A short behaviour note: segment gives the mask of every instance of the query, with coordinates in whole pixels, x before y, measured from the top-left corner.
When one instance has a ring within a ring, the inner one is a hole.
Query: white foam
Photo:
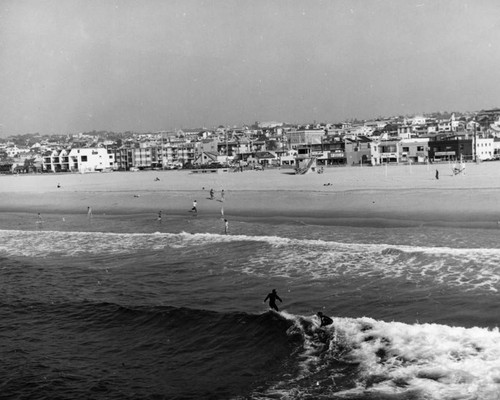
[[[500,332],[496,329],[451,327],[437,324],[409,325],[405,323],[376,321],[370,318],[354,319],[345,319],[335,318],[334,323],[340,339],[352,350],[346,355],[351,361],[359,362],[360,368],[359,386],[356,390],[366,391],[365,383],[373,376],[384,377],[383,382],[373,384],[368,390],[397,393],[403,390],[416,389],[427,394],[428,398],[437,399],[467,398],[490,399],[497,399],[500,392]],[[401,387],[400,381],[406,382],[408,386]]]
[[[245,259],[244,265],[233,265],[245,274],[267,277],[307,278],[312,279],[339,278],[351,276],[373,278],[401,278],[414,282],[431,282],[451,286],[459,286],[465,290],[481,290],[496,291],[500,290],[500,249],[432,247],[392,245],[365,243],[344,243],[333,241],[298,239],[269,236],[227,235],[205,233],[192,234],[184,232],[177,234],[155,232],[150,234],[83,232],[30,231],[0,230],[0,254],[15,256],[44,257],[51,255],[62,256],[113,254],[128,254],[140,251],[159,251],[166,248],[193,248],[200,246],[240,242],[245,243],[249,246],[249,254],[255,254]]]
[[[294,326],[289,332],[293,335],[295,329],[300,331],[304,338],[304,348],[300,358],[300,371],[296,379],[280,382],[270,388],[269,393],[280,394],[286,397],[292,393],[299,398],[313,389],[297,382],[313,382],[316,373],[322,369],[324,375],[325,361],[328,357],[357,366],[353,378],[356,384],[352,389],[339,391],[334,384],[336,371],[330,371],[332,387],[321,388],[324,394],[334,394],[340,398],[358,397],[368,398],[382,398],[411,393],[419,393],[418,398],[442,400],[450,399],[472,399],[491,400],[499,398],[500,388],[500,332],[496,329],[451,327],[437,324],[416,324],[412,325],[396,322],[385,322],[367,318],[352,319],[348,318],[334,318],[333,326],[325,329],[331,339],[329,346],[318,351],[317,340],[314,336],[315,317],[295,316],[282,311],[284,317],[294,321]]]

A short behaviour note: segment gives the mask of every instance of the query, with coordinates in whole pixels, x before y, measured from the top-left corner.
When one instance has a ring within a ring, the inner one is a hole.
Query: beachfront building
[[[315,159],[319,165],[327,165],[329,157],[329,152],[326,150],[323,142],[319,143],[298,145],[295,150],[297,151],[296,158],[296,164],[300,164],[303,160]]]
[[[406,139],[401,139],[401,162],[420,163],[427,162],[428,158],[429,142],[429,138],[410,138]]]
[[[355,139],[345,139],[345,156],[347,165],[360,165],[367,164],[371,163],[371,142],[373,141],[365,136],[359,136]]]
[[[494,155],[494,159],[496,160],[500,160],[500,138],[495,137],[494,140],[493,147]]]
[[[325,137],[322,144],[322,150],[327,151],[328,157],[324,165],[345,165],[346,163],[345,146],[345,142],[341,136],[333,136],[329,136]]]
[[[369,144],[370,146],[370,162],[372,166],[380,165],[380,151],[379,142],[377,141],[373,141]]]
[[[174,149],[174,156],[177,162],[179,162],[183,164],[183,165],[187,163],[192,163],[195,157],[195,148],[194,143],[179,143],[177,147],[175,148]]]
[[[290,166],[295,165],[296,162],[297,152],[296,150],[285,150],[283,151],[278,151],[277,154],[279,165],[282,166],[288,165]]]
[[[251,165],[255,166],[255,165],[259,164],[263,166],[269,166],[278,165],[279,161],[275,153],[274,152],[264,151],[259,151],[254,153],[250,156],[247,159],[248,164]]]
[[[114,155],[115,157],[116,164],[116,168],[119,170],[128,170],[133,166],[132,159],[133,159],[132,152],[132,147],[124,147],[126,146],[119,148],[115,149]]]
[[[49,151],[43,154],[42,169],[45,172],[66,172],[70,171],[70,164],[68,156],[68,151],[64,149],[62,150],[58,150],[54,149],[56,150]]]
[[[167,143],[146,142],[144,143],[131,143],[114,150],[114,155],[116,159],[116,169],[123,170],[130,170],[131,168],[144,169],[170,169],[175,166],[180,166],[188,163],[192,163],[195,158],[195,143],[187,143],[181,140],[172,140]]]
[[[224,155],[220,155],[216,152],[204,151],[202,152],[197,154],[195,158],[192,162],[192,164],[197,166],[208,165],[217,163],[218,164],[222,164],[227,163],[227,157]]]
[[[482,138],[476,137],[475,144],[475,157],[477,161],[482,161],[491,160],[495,159],[495,143],[494,138]]]
[[[288,142],[292,149],[296,149],[300,146],[305,145],[317,145],[322,143],[326,132],[322,129],[298,129],[300,130],[291,131],[286,133],[288,140]]]
[[[100,172],[110,170],[112,170],[114,166],[114,155],[108,152],[108,150],[104,148],[74,148],[68,153],[70,169],[73,172],[87,173],[88,172]]]
[[[377,142],[372,142],[370,145],[370,158],[372,165],[378,165],[388,163],[399,163],[401,158],[401,154],[402,150],[401,141],[397,139],[391,140],[381,140]]]
[[[429,158],[433,161],[440,161],[473,160],[473,140],[463,135],[454,135],[456,136],[448,137],[438,136],[429,139]]]

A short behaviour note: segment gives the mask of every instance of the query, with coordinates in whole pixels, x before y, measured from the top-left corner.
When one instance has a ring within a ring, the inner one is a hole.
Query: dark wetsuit
[[[317,315],[320,317],[321,323],[320,327],[331,325],[333,322],[333,320],[329,317],[322,314],[319,314],[321,315]]]
[[[276,304],[276,300],[280,300],[278,301],[282,302],[282,300],[277,294],[275,290],[272,291],[272,292],[267,295],[264,301],[265,303],[269,298],[269,304],[270,308],[275,309],[273,310],[279,311],[279,310]]]

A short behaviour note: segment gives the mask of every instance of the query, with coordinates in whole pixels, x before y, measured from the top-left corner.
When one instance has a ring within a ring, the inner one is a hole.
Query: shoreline
[[[288,221],[301,219],[328,225],[373,226],[446,226],[499,228],[500,215],[500,164],[496,163],[471,164],[465,176],[446,175],[442,170],[440,180],[434,179],[434,171],[424,166],[393,166],[389,168],[385,178],[385,167],[351,167],[325,169],[324,174],[291,175],[285,170],[248,171],[241,173],[191,174],[187,171],[164,171],[118,172],[96,174],[34,175],[0,176],[0,213],[85,214],[88,206],[92,207],[94,214],[123,215],[138,213],[157,213],[161,209],[164,215],[181,216],[191,209],[193,199],[198,201],[198,215],[206,218],[221,217],[221,207],[228,218],[237,219],[251,218]],[[215,200],[209,200],[209,191],[212,187],[215,191]],[[225,200],[221,201],[221,189],[225,190]]]

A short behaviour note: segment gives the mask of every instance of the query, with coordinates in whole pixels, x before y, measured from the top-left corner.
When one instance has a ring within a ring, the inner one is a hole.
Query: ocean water
[[[85,215],[44,215],[41,223],[31,215],[13,214],[0,217],[0,321],[0,398],[5,399],[433,399],[500,399],[500,334],[498,330],[500,295],[500,230],[414,226],[396,227],[333,226],[327,221],[230,219],[230,234],[225,236],[222,220],[202,216],[164,216],[160,225],[154,215],[96,215],[89,221]],[[270,311],[263,298],[274,288],[283,300],[279,312]],[[319,310],[333,318],[333,325],[319,329],[316,314]]]

